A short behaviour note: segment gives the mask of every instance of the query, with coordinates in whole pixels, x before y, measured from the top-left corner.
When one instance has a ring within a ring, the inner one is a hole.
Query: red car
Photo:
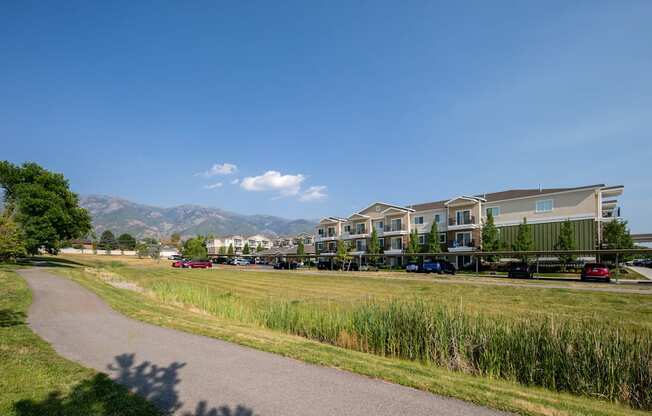
[[[587,263],[584,267],[581,274],[581,280],[584,281],[588,280],[595,279],[603,280],[610,283],[610,277],[609,270],[607,266],[603,264],[593,263]]]
[[[183,268],[188,267],[187,265],[189,262],[185,260],[177,260],[172,263],[172,267],[177,268]]]
[[[208,260],[194,260],[187,262],[187,263],[185,267],[192,268],[212,268],[212,262]]]

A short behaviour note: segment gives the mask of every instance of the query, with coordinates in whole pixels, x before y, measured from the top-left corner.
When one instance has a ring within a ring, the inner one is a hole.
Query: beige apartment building
[[[425,244],[433,222],[437,223],[440,241],[446,251],[458,254],[481,249],[481,230],[489,212],[492,213],[502,246],[510,247],[515,238],[518,225],[525,218],[532,227],[536,250],[553,250],[562,224],[565,220],[571,220],[578,249],[594,249],[602,242],[601,224],[619,217],[618,196],[622,195],[624,187],[599,184],[572,188],[530,189],[510,190],[471,196],[457,196],[449,199],[403,206],[377,202],[346,218],[328,217],[321,219],[315,230],[316,251],[325,256],[335,254],[338,240],[351,242],[353,255],[365,253],[372,229],[376,229],[384,254],[403,254],[411,231],[416,229],[421,244]],[[469,256],[457,256],[459,266],[469,261]],[[401,258],[389,258],[394,263]]]
[[[227,251],[229,246],[233,245],[235,254],[242,254],[245,244],[248,244],[251,251],[253,253],[259,245],[264,249],[269,249],[272,245],[272,239],[262,235],[255,235],[247,237],[244,237],[240,235],[230,235],[225,237],[210,239],[206,240],[206,244],[208,255],[219,255],[220,247],[224,247]]]

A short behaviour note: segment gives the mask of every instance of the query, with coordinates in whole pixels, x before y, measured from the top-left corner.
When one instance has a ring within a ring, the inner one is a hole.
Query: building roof
[[[517,189],[490,193],[475,195],[476,197],[485,199],[487,203],[511,199],[543,195],[569,191],[597,188],[601,188],[605,186],[604,184],[595,184],[586,186],[563,188],[551,188]],[[433,202],[423,203],[408,206],[418,211],[437,209],[444,209],[445,205],[448,200],[442,200]]]

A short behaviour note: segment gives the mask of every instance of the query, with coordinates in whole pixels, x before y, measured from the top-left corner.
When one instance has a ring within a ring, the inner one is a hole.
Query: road
[[[295,360],[221,341],[135,321],[114,311],[97,296],[70,280],[36,269],[26,269],[19,272],[27,281],[33,293],[33,303],[29,311],[28,325],[39,335],[52,344],[58,353],[65,357],[102,372],[150,400],[165,411],[179,415],[231,415],[235,416],[298,415],[392,415],[498,415],[503,413],[464,402],[330,368],[311,365]]]

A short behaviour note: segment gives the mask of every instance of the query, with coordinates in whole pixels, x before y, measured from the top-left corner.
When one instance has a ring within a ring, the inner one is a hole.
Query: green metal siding
[[[550,222],[552,223],[530,224],[535,244],[535,250],[554,250],[560,231],[562,222]],[[574,237],[576,249],[595,249],[597,237],[596,230],[596,222],[590,218],[585,220],[571,221]],[[510,226],[498,227],[500,236],[500,243],[511,249],[513,242],[516,240],[518,225]]]

